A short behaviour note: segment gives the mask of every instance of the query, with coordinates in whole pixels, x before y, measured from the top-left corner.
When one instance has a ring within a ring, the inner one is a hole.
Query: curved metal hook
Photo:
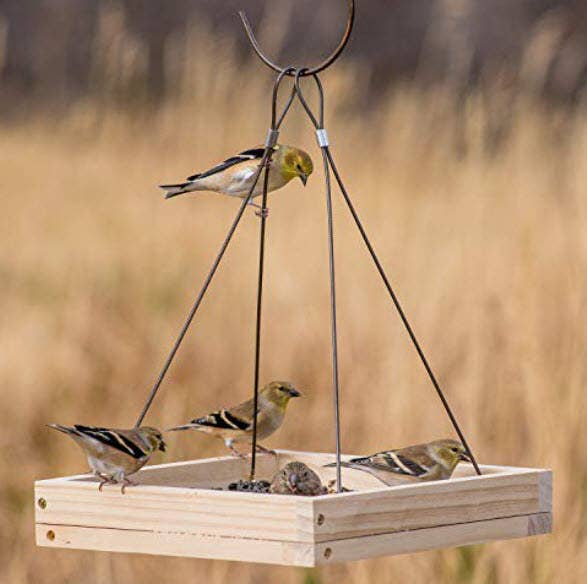
[[[355,0],[348,0],[348,9],[346,29],[339,44],[333,52],[321,63],[315,67],[311,68],[304,68],[303,76],[315,74],[324,70],[334,63],[338,58],[345,48],[349,40],[354,23],[355,13]],[[270,68],[277,72],[285,71],[285,68],[276,64],[267,57],[262,51],[244,11],[239,11],[239,15],[245,30],[248,39],[258,57]],[[286,75],[293,76],[294,72],[288,71]]]

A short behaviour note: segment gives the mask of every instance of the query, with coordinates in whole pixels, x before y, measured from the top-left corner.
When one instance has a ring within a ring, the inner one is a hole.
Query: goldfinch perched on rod
[[[328,490],[322,484],[318,475],[303,462],[294,461],[287,464],[274,475],[269,489],[270,493],[309,496],[314,496],[326,494]]]
[[[122,484],[121,492],[124,494],[126,486],[134,484],[128,478],[146,464],[154,452],[158,450],[165,452],[166,446],[160,431],[151,427],[143,427],[124,430],[76,425],[70,427],[50,423],[49,427],[69,435],[84,451],[91,469],[95,475],[101,479],[99,486],[100,492],[105,484]]]
[[[234,455],[244,457],[234,446],[235,443],[244,442],[250,443],[252,439],[253,421],[253,400],[250,399],[232,408],[219,410],[202,417],[194,419],[187,424],[169,429],[169,431],[188,430],[196,430],[221,438]],[[258,397],[257,426],[257,439],[261,440],[273,434],[282,424],[290,399],[301,396],[300,392],[289,382],[274,381],[264,386],[260,391]],[[264,452],[272,453],[273,452],[257,443],[257,449]]]
[[[353,458],[340,464],[344,467],[368,472],[383,482],[387,482],[392,476],[410,478],[422,481],[444,480],[450,478],[453,472],[460,461],[471,461],[463,445],[458,441],[451,439],[442,439],[428,443],[411,446],[400,449],[379,452],[366,457]],[[323,466],[328,467],[336,466],[335,462]]]
[[[197,191],[210,191],[242,198],[246,198],[253,183],[254,177],[265,150],[262,146],[241,152],[208,170],[191,176],[184,182],[176,184],[159,185],[165,192],[166,199],[185,193]],[[305,186],[313,170],[313,164],[309,155],[304,151],[295,147],[284,145],[276,145],[271,159],[268,187],[268,193],[284,186],[292,179],[299,178]],[[252,197],[257,197],[262,194],[264,181],[264,168],[253,191]],[[260,207],[253,202],[251,197],[250,205]]]

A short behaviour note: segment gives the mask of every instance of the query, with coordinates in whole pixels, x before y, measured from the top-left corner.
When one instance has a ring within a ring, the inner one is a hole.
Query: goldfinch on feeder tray
[[[269,493],[311,496],[321,495],[327,493],[327,489],[323,486],[319,476],[303,462],[294,461],[287,464],[275,474],[269,488]]]
[[[169,431],[188,430],[195,430],[213,435],[224,440],[225,445],[237,456],[244,457],[234,446],[235,443],[244,442],[250,443],[252,439],[253,421],[253,400],[251,399],[231,408],[218,410],[205,416],[194,419],[187,424],[169,429]],[[260,391],[258,397],[257,424],[257,439],[262,440],[272,434],[282,425],[290,398],[301,396],[300,392],[289,382],[274,381],[264,386]],[[264,452],[272,453],[272,451],[265,448],[257,443],[257,449]]]
[[[427,443],[406,447],[401,449],[384,451],[365,457],[353,458],[346,462],[342,462],[340,466],[368,472],[386,484],[393,477],[399,477],[410,478],[422,481],[444,480],[450,478],[453,472],[460,461],[472,461],[462,443],[452,439],[442,439]],[[323,466],[330,467],[336,466],[335,462]]]
[[[160,431],[151,427],[143,427],[123,430],[79,425],[69,426],[50,424],[49,427],[69,435],[84,451],[91,469],[95,475],[101,479],[99,486],[100,492],[105,484],[122,484],[121,491],[124,495],[126,485],[134,484],[127,478],[143,467],[157,450],[165,452],[166,446]]]
[[[240,198],[246,198],[253,183],[258,166],[264,154],[265,147],[257,147],[243,152],[230,158],[208,170],[188,177],[185,182],[175,184],[159,185],[165,192],[166,199],[189,192],[200,191],[210,191]],[[268,193],[284,186],[294,178],[299,178],[305,186],[313,170],[313,164],[309,155],[304,151],[296,147],[284,145],[275,145],[269,171]],[[264,169],[257,182],[249,204],[261,208],[256,204],[252,202],[252,198],[262,194],[264,181]]]

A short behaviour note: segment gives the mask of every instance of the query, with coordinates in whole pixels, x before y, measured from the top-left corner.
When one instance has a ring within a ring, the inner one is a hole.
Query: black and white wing
[[[146,449],[128,436],[129,431],[124,432],[105,428],[79,425],[74,425],[73,428],[77,434],[84,437],[93,439],[105,445],[115,449],[136,459],[140,459],[150,454]]]
[[[206,416],[195,419],[191,421],[191,424],[200,426],[204,426],[224,430],[232,430],[249,431],[252,427],[252,422],[249,421],[233,413],[226,409],[221,409]]]
[[[421,477],[429,472],[430,469],[409,457],[395,451],[383,451],[367,457],[353,458],[349,462],[355,465],[373,469],[386,471],[413,477]]]
[[[257,160],[260,161],[263,157],[265,150],[264,148],[254,148],[242,152],[235,156],[229,158],[217,165],[203,172],[187,177],[187,181],[192,181],[208,177],[223,171],[233,166],[244,162],[248,162]]]

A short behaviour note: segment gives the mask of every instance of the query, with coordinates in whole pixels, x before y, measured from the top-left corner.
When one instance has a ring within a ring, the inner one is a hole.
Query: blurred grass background
[[[190,35],[165,49],[174,82],[160,94],[137,82],[145,70],[140,36],[128,27],[121,5],[112,1],[99,10],[101,24],[92,45],[94,86],[69,98],[5,82],[1,102],[0,181],[4,211],[0,216],[0,378],[2,382],[0,496],[0,581],[12,584],[113,584],[193,581],[309,584],[382,582],[503,584],[587,581],[587,454],[584,448],[587,314],[587,121],[580,91],[568,92],[562,102],[529,83],[515,83],[500,69],[481,83],[457,83],[449,76],[428,84],[416,73],[365,95],[372,58],[352,53],[324,76],[327,95],[327,125],[338,164],[365,225],[480,461],[487,463],[550,467],[555,471],[555,533],[547,537],[367,561],[311,571],[207,561],[43,550],[34,548],[32,484],[35,479],[80,472],[86,467],[76,447],[43,427],[48,422],[132,425],[237,209],[235,201],[207,194],[164,201],[154,185],[179,178],[262,141],[268,124],[271,76],[234,41],[199,21],[190,21]],[[306,189],[295,183],[270,197],[261,380],[290,379],[305,392],[305,399],[292,405],[289,419],[268,445],[323,451],[333,448],[325,206],[319,167]],[[452,434],[448,423],[339,197],[335,203],[340,332],[343,445],[346,452],[367,452]],[[147,421],[163,428],[250,395],[252,382],[258,219],[248,212]],[[560,33],[561,12],[548,12],[524,38],[524,59],[517,64],[518,80],[550,78],[562,43],[545,42]],[[223,454],[222,444],[204,436],[172,435],[167,460]],[[297,105],[282,131],[282,141],[306,147],[319,162],[311,127]],[[281,21],[275,13],[261,21],[267,40]],[[357,37],[365,33],[360,17],[369,10],[360,5]]]

